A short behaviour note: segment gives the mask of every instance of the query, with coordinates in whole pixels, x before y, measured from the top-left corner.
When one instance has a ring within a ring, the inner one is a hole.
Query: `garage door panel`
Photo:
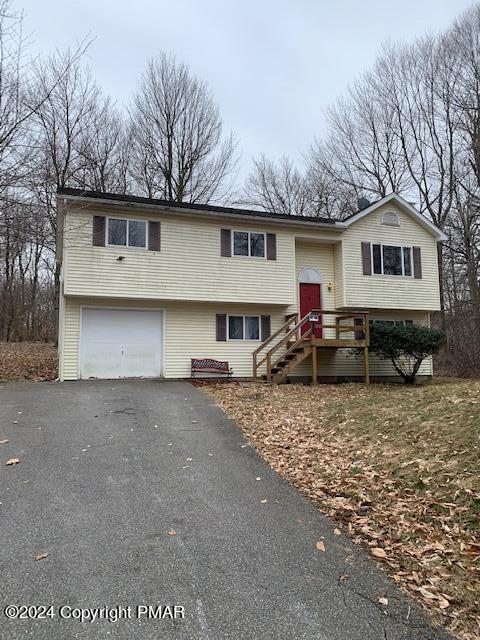
[[[158,377],[162,374],[163,312],[159,311],[126,310],[114,309],[92,309],[84,308],[82,312],[82,322],[80,354],[80,378]]]

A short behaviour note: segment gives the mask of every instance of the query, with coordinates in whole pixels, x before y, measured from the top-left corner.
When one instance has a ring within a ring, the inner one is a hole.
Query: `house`
[[[436,243],[445,239],[443,233],[400,196],[393,194],[367,206],[344,222],[206,205],[179,203],[122,195],[63,189],[58,190],[58,258],[61,262],[61,286],[59,320],[60,380],[130,377],[190,378],[192,357],[227,360],[237,378],[263,374],[276,381],[314,374],[314,380],[394,376],[391,365],[368,356],[368,325],[377,321],[429,324],[431,312],[440,309]],[[425,361],[419,375],[432,375],[432,361]],[[363,348],[365,359],[354,355],[352,347]]]

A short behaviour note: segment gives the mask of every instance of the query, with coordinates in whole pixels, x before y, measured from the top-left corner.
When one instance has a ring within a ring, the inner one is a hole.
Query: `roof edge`
[[[192,203],[170,201],[166,200],[147,198],[139,196],[127,195],[70,188],[58,188],[57,195],[72,200],[99,201],[113,205],[122,204],[128,206],[138,206],[144,208],[152,208],[171,209],[191,213],[200,213],[258,219],[290,224],[295,223],[303,225],[312,225],[337,230],[343,230],[347,227],[343,222],[332,219],[320,217],[292,215],[273,213],[263,210],[257,210]]]

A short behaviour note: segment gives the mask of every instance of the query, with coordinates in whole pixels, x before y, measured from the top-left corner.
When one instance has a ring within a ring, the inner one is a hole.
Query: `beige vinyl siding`
[[[334,376],[343,377],[364,375],[363,364],[363,354],[357,358],[350,349],[339,349],[339,350],[319,348],[317,352],[318,376]],[[411,320],[417,324],[424,325],[429,325],[429,314],[424,312],[386,311],[372,312],[370,314],[370,319]],[[398,376],[390,362],[382,360],[374,356],[369,355],[370,376]],[[292,377],[299,376],[311,376],[311,359],[309,358],[292,373]],[[433,374],[432,358],[428,358],[422,364],[418,375],[429,376]]]
[[[78,378],[79,366],[80,326],[81,307],[99,307],[165,310],[164,375],[168,378],[177,378],[190,377],[190,359],[194,357],[210,357],[221,360],[228,360],[236,377],[252,377],[252,352],[260,345],[260,341],[238,341],[216,342],[216,314],[249,315],[271,315],[271,333],[277,330],[284,321],[285,309],[269,306],[174,302],[156,302],[141,300],[121,300],[66,297],[64,301],[64,329],[62,340],[64,346],[60,361],[60,378],[66,380],[74,380]]]
[[[270,315],[272,333],[278,329],[284,321],[285,309],[253,305],[222,305],[207,303],[194,303],[168,302],[154,304],[150,301],[83,298],[67,298],[63,301],[64,317],[60,327],[64,328],[59,340],[64,349],[60,351],[60,378],[66,380],[78,379],[80,328],[80,310],[82,306],[95,307],[159,309],[165,310],[165,338],[164,373],[167,378],[190,377],[190,358],[195,357],[211,357],[222,360],[228,360],[236,377],[250,377],[252,373],[252,353],[260,343],[252,341],[238,341],[216,342],[216,313],[244,315]],[[350,350],[318,349],[318,376],[363,376],[363,360],[353,356]],[[371,314],[374,319],[411,319],[420,324],[428,324],[428,314],[420,312],[383,312]],[[371,376],[389,376],[396,375],[390,364],[370,356]],[[311,376],[311,360],[307,359],[293,373],[291,377]],[[432,375],[431,360],[426,360],[418,375]]]
[[[345,306],[353,308],[404,309],[438,310],[440,306],[437,255],[437,244],[433,235],[418,222],[394,204],[388,203],[350,225],[342,236],[345,291]],[[362,267],[361,242],[379,243],[395,245],[420,246],[421,252],[423,277],[419,280],[409,277],[374,275],[364,277]],[[400,226],[392,226],[380,224],[385,211],[394,211],[399,215]]]
[[[343,259],[343,243],[340,242],[333,245],[334,267],[334,282],[335,308],[338,309],[345,306],[344,298],[345,294]]]
[[[289,305],[294,303],[295,290],[293,273],[294,257],[293,232],[236,220],[216,221],[165,214],[161,214],[161,252],[154,252],[137,248],[92,246],[92,212],[71,208],[67,215],[65,238],[65,295],[131,298],[237,302]],[[277,260],[243,257],[221,257],[220,252],[220,228],[229,228],[233,230],[276,232]],[[145,214],[116,212],[115,217],[149,219]],[[105,215],[106,211],[96,211],[97,215]],[[116,260],[120,256],[125,256],[123,261]]]

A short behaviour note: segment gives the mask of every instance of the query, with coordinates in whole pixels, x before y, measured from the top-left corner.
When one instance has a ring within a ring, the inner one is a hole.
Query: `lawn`
[[[399,385],[365,385],[356,384],[308,386],[300,385],[273,386],[257,383],[205,384],[204,389],[233,418],[265,460],[338,523],[337,527],[367,549],[400,586],[416,596],[434,617],[461,638],[471,640],[480,638],[480,534],[480,381],[445,381],[409,388]]]
[[[43,343],[20,342],[16,343],[4,342],[0,342],[0,381],[15,380],[32,380],[36,381],[53,380],[57,377],[57,349],[53,344]]]

